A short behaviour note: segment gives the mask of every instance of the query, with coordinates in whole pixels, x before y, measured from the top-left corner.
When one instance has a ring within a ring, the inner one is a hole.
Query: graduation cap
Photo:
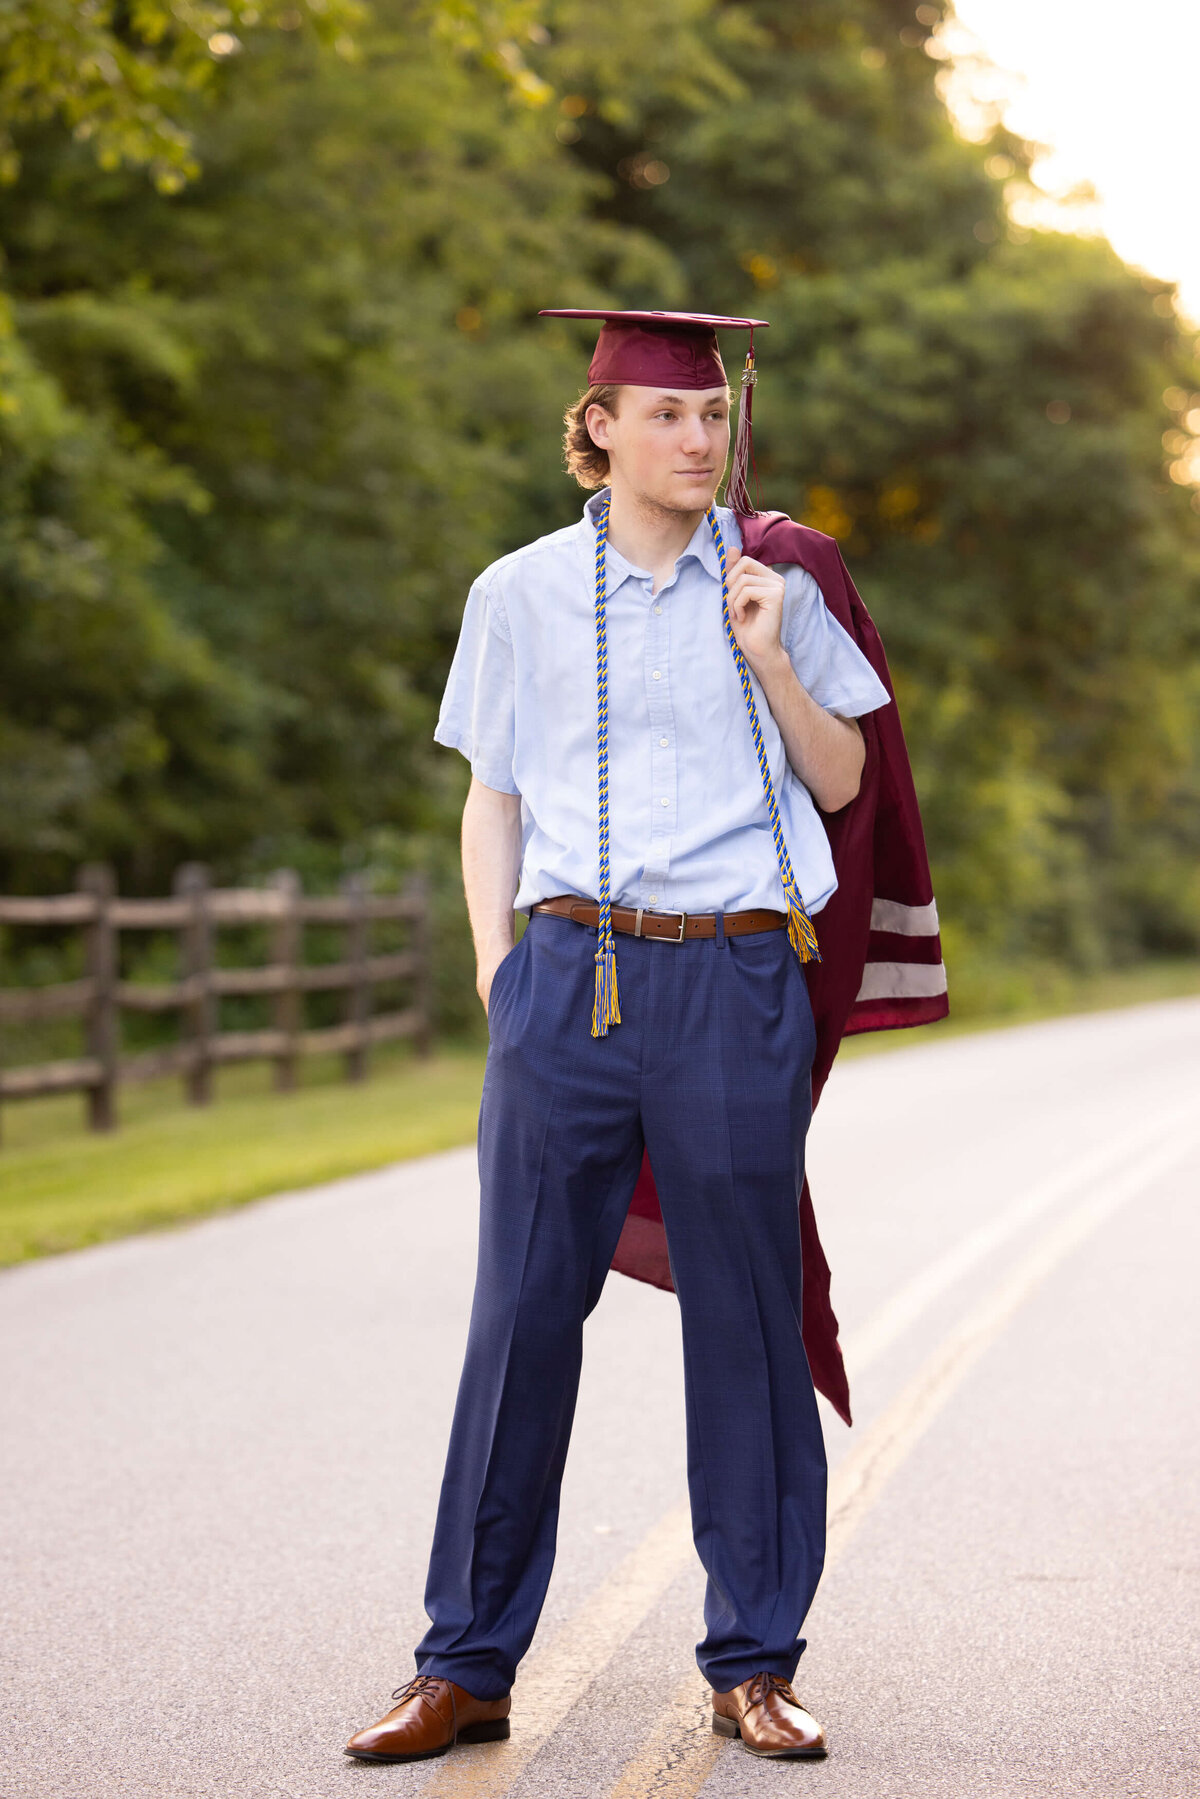
[[[751,396],[757,378],[752,334],[756,328],[767,328],[768,320],[652,310],[542,309],[539,316],[603,320],[588,374],[590,384],[635,385],[700,390],[728,383],[718,346],[717,331],[723,329],[749,330],[749,345],[741,379],[738,418],[731,471],[725,494],[726,503],[741,517],[754,514],[747,489],[747,474],[753,466]]]

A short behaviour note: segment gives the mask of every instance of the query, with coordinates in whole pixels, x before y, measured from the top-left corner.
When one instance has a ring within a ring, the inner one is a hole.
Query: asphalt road
[[[613,1275],[588,1326],[584,1376],[564,1491],[557,1564],[537,1639],[515,1685],[512,1739],[404,1768],[348,1762],[340,1747],[412,1672],[429,1538],[469,1308],[475,1249],[475,1150],[432,1157],[190,1226],[24,1267],[0,1276],[0,1578],[4,1677],[0,1793],[35,1799],[334,1799],[346,1793],[564,1799],[733,1799],[803,1790],[834,1799],[1083,1795],[1096,1799],[1196,1799],[1200,1792],[1200,1430],[1196,1402],[1200,1344],[1200,1000],[1186,1000],[911,1046],[836,1068],[810,1133],[810,1169],[855,1391],[853,1431],[825,1412],[831,1469],[831,1559],[809,1619],[796,1686],[831,1737],[826,1763],[762,1762],[710,1733],[695,1661],[703,1580],[687,1532],[678,1318],[673,1297]]]

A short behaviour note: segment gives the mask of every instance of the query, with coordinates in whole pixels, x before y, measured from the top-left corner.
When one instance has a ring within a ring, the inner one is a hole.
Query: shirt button
[[[668,738],[664,736],[659,738],[659,745],[665,747],[668,743]]]
[[[649,897],[649,902],[652,904],[657,902],[658,896],[655,894],[651,894]]]
[[[669,798],[664,797],[660,800],[660,804],[665,807],[669,805]]]
[[[652,671],[653,679],[657,680],[661,679],[661,672],[657,669]]]
[[[654,608],[655,614],[662,614],[662,608],[661,604],[656,604]]]

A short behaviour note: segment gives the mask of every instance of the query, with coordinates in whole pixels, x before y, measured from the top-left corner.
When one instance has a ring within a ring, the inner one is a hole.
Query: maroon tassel
[[[754,466],[752,436],[752,392],[757,379],[753,346],[752,330],[745,367],[742,373],[736,432],[731,471],[725,494],[725,502],[740,517],[754,516],[758,509],[751,503],[748,490],[748,475]]]

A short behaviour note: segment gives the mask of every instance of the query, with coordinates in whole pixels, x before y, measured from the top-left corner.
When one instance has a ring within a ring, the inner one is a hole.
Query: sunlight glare
[[[957,13],[938,34],[945,52],[937,81],[964,136],[982,137],[990,118],[1000,118],[1015,132],[1047,148],[1033,168],[1039,194],[1013,196],[1012,209],[1017,222],[1104,233],[1124,259],[1154,276],[1179,283],[1181,304],[1192,323],[1200,322],[1200,210],[1196,199],[1195,72],[1200,69],[1200,0],[1144,0],[1136,7],[1114,0],[958,0]]]

